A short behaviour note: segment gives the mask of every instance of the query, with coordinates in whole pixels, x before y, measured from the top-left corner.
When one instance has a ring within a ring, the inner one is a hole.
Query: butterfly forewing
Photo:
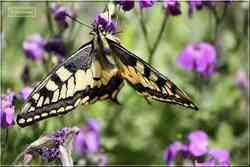
[[[126,81],[141,94],[148,99],[152,98],[152,99],[164,102],[182,105],[182,106],[198,110],[197,106],[191,101],[189,97],[172,82],[147,63],[132,53],[127,50],[119,44],[111,40],[109,40],[110,47],[117,58],[116,61],[120,69],[121,74]]]
[[[54,68],[44,80],[37,85],[34,89],[24,106],[21,112],[17,116],[17,122],[19,126],[26,126],[31,124],[36,121],[49,117],[54,116],[65,113],[73,109],[80,104],[83,104],[90,100],[91,89],[94,85],[93,75],[90,69],[91,64],[92,60],[92,43],[88,43],[82,47],[74,54],[70,57],[63,63]]]

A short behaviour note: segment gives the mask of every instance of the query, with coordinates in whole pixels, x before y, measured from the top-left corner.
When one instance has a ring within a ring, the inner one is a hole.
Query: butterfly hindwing
[[[96,92],[92,94],[91,103],[93,103],[98,100],[101,100],[110,99],[115,102],[118,103],[117,96],[119,92],[123,85],[123,79],[118,70],[116,66],[112,66],[111,68],[108,68],[102,65],[102,63],[97,59],[96,58],[94,62],[93,60],[93,70],[92,70],[94,74],[94,86],[93,91]]]
[[[91,90],[94,85],[93,75],[90,68],[92,60],[92,43],[87,43],[61,64],[55,67],[49,74],[46,78],[35,87],[33,91],[29,97],[22,110],[17,116],[17,122],[19,126],[26,126],[31,124],[36,121],[61,114],[63,114],[73,109],[80,104],[83,104],[90,100],[91,94],[96,93]]]
[[[148,99],[152,99],[164,102],[182,105],[182,106],[198,110],[197,106],[191,101],[189,97],[172,82],[147,63],[123,47],[119,44],[109,39],[109,43],[112,50],[117,58],[116,60],[121,72],[122,77],[135,89],[141,94]]]

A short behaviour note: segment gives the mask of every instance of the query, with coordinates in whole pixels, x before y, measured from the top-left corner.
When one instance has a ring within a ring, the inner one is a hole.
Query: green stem
[[[151,47],[150,42],[148,35],[147,29],[145,24],[143,14],[143,10],[140,10],[140,17],[139,19],[143,34],[143,35],[145,39],[149,55],[148,61],[150,65],[151,64],[153,60],[153,57],[155,53],[162,38],[164,30],[165,29],[168,18],[166,15],[165,15],[161,25],[160,31],[159,32],[154,43],[153,42],[153,47]]]
[[[168,19],[167,15],[165,15],[163,20],[161,26],[160,30],[158,34],[155,42],[151,50],[151,52],[149,56],[149,60],[148,61],[150,65],[152,63],[154,54],[156,51],[162,38],[165,27]]]
[[[214,37],[214,41],[215,41],[218,33],[218,31],[220,19],[217,12],[215,8],[211,8],[212,14],[214,15],[215,21]]]
[[[146,26],[144,20],[143,14],[143,10],[141,8],[140,11],[140,19],[139,17],[141,27],[142,29],[143,35],[145,39],[147,47],[149,54],[151,54],[152,50],[149,40]]]
[[[216,8],[211,8],[212,14],[213,14],[215,19],[215,25],[216,23],[215,28],[215,30],[214,35],[216,40],[217,34],[218,36],[219,27],[221,26],[222,22],[222,21],[224,18],[226,13],[227,7],[227,6],[225,3],[224,6],[223,11],[221,17],[219,16],[216,10]]]
[[[50,12],[49,5],[49,1],[46,1],[46,15],[48,23],[48,26],[51,34],[54,34],[54,30],[51,17]]]
[[[7,155],[6,156],[7,152],[8,138],[8,128],[4,129],[1,129],[1,165],[4,165],[4,161],[6,164],[6,160],[5,162]]]

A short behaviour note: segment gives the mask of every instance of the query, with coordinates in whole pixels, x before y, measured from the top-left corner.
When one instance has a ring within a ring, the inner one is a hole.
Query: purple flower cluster
[[[24,55],[28,58],[32,59],[33,60],[41,60],[46,54],[46,50],[48,53],[53,52],[60,56],[61,57],[65,57],[66,53],[66,48],[61,38],[55,37],[52,38],[48,40],[43,39],[39,34],[33,34],[32,36],[23,42],[23,47]]]
[[[204,131],[200,130],[199,130],[191,132],[188,136],[188,139],[189,143],[188,144],[184,144],[179,141],[176,141],[168,146],[165,151],[163,157],[167,165],[173,165],[175,161],[175,159],[182,160],[182,163],[183,161],[188,159],[193,162],[193,166],[198,167],[210,165],[211,166],[229,166],[229,152],[223,149],[213,148],[209,147],[208,142],[208,137],[207,135]]]
[[[0,110],[0,122],[1,120],[0,124],[1,128],[10,128],[14,123],[14,109],[13,100],[15,96],[15,94],[14,92],[10,92],[4,96],[1,96],[0,99],[1,103]]]
[[[167,0],[165,1],[164,2],[163,7],[164,7],[166,15],[169,15],[176,16],[181,14],[180,5],[180,3],[176,0]]]
[[[177,58],[177,64],[182,68],[185,70],[189,71],[194,70],[198,72],[200,74],[205,77],[211,76],[216,70],[216,50],[213,45],[210,44],[205,42],[199,42],[197,43],[191,43],[186,46],[181,52]]]
[[[121,5],[121,7],[124,11],[128,11],[134,8],[134,1],[132,0],[118,0],[114,2],[119,5],[120,7]]]
[[[14,114],[15,108],[13,104],[14,97],[15,98],[22,100],[26,100],[31,92],[32,90],[33,89],[29,87],[25,87],[21,89],[20,92],[17,93],[13,91],[8,93],[5,95],[0,97],[1,104],[0,109],[0,120],[1,128],[11,128],[14,123]]]
[[[36,150],[39,155],[40,155],[42,160],[47,161],[52,161],[58,159],[59,159],[59,146],[61,145],[63,146],[64,144],[65,136],[69,130],[68,128],[64,128],[60,129],[54,133],[48,135],[48,137],[49,139],[54,141],[54,144],[50,145],[49,147],[47,146],[42,146],[37,150]]]
[[[60,56],[58,57],[64,59],[65,58],[66,52],[66,48],[63,41],[61,37],[61,35],[53,35],[50,39],[46,40],[41,37],[41,35],[37,34],[33,34],[30,38],[26,39],[23,43],[23,50],[26,57],[31,59],[34,60],[39,60],[43,58],[46,54],[45,50],[49,53],[53,52],[54,53]],[[76,14],[72,11],[65,8],[64,6],[53,3],[50,6],[50,11],[55,21],[58,25],[59,28],[67,28],[68,26],[67,19],[66,21],[67,16],[74,18],[76,17]],[[59,34],[62,32],[64,31],[60,31]]]
[[[75,17],[75,14],[70,10],[65,8],[64,6],[53,3],[50,5],[50,9],[52,14],[54,18],[54,19],[58,25],[64,28],[67,28],[68,26],[68,24],[66,20],[67,16]]]
[[[33,34],[33,35],[28,38],[28,39],[23,42],[23,48],[24,54],[25,54],[27,58],[29,58],[33,60],[39,60],[43,58],[45,54],[44,50],[43,49],[43,48],[45,44],[45,40],[38,34]]]
[[[131,0],[116,0],[115,3],[119,5],[124,11],[128,11],[134,8],[135,4],[134,6],[135,1]],[[139,0],[139,5],[141,9],[146,8],[152,7],[154,5],[155,1],[156,0]]]
[[[82,156],[90,155],[94,155],[98,156],[99,162],[98,160],[98,165],[101,166],[105,166],[106,162],[107,164],[107,159],[106,155],[102,154],[97,154],[100,150],[100,144],[99,131],[100,127],[98,123],[95,119],[88,119],[85,127],[80,129],[75,135],[74,142],[74,151],[79,155],[84,155]]]
[[[114,23],[113,23],[111,19],[109,19],[109,17],[105,14],[107,13],[103,13],[99,14],[97,17],[96,15],[95,22],[98,26],[101,26],[105,32],[114,33],[116,32],[116,27]]]
[[[99,140],[99,126],[96,120],[92,119],[88,119],[90,120],[87,120],[86,126],[78,131],[80,132],[76,133],[74,140],[74,149],[77,154],[83,155],[89,153],[94,153],[98,152],[99,148],[100,141]]]

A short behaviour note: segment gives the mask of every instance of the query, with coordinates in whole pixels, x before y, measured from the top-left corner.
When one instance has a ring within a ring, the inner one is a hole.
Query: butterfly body
[[[85,44],[76,51],[73,55],[68,58],[61,64],[55,67],[34,89],[21,111],[17,116],[17,124],[22,127],[30,125],[33,123],[46,118],[59,115],[64,114],[74,109],[81,104],[93,103],[99,100],[111,99],[113,101],[118,103],[117,96],[125,81],[129,83],[136,91],[147,99],[153,99],[159,101],[176,104],[197,110],[197,107],[184,92],[180,90],[177,86],[154,68],[132,53],[120,45],[119,41],[110,33],[104,31],[97,26],[92,30],[93,40]]]

